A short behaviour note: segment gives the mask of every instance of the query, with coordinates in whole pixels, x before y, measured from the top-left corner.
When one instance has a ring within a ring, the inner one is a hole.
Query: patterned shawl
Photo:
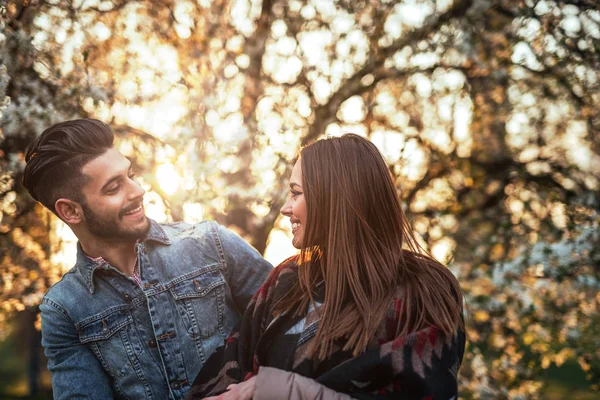
[[[286,314],[274,318],[272,311],[278,300],[287,293],[297,279],[297,255],[285,261],[275,268],[251,301],[240,323],[227,340],[208,360],[197,377],[186,399],[196,399],[219,394],[225,391],[228,385],[246,380],[258,373],[259,367],[278,357],[286,357],[293,360],[293,372],[309,377],[330,388],[359,399],[439,399],[448,400],[457,398],[457,372],[462,360],[465,344],[465,336],[462,330],[448,337],[433,326],[401,337],[395,336],[400,316],[400,303],[397,299],[393,301],[375,336],[365,351],[355,358],[349,351],[343,351],[340,343],[334,344],[334,353],[325,360],[319,361],[308,357],[308,349],[317,331],[319,319],[319,309],[310,309],[303,322],[301,317],[294,318]],[[269,353],[274,336],[285,334],[285,329],[297,322],[302,328],[298,333],[296,347],[290,346],[287,355],[278,348],[276,354]]]

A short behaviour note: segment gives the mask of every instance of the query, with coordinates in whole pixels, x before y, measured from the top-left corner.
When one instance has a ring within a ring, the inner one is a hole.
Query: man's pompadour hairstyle
[[[81,170],[88,163],[113,147],[114,133],[110,126],[98,120],[92,119],[79,119],[58,123],[48,128],[28,146],[25,157],[26,163],[22,182],[33,198],[41,203],[51,211],[56,214],[54,205],[59,198],[66,198],[79,202],[85,202],[80,189],[88,182]]]

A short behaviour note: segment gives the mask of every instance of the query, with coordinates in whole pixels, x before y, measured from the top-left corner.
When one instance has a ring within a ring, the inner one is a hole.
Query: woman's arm
[[[237,326],[231,333],[224,346],[219,347],[208,359],[195,379],[186,399],[200,399],[225,393],[229,385],[244,381],[248,376],[257,373],[258,365],[255,361],[255,353],[257,344],[261,337],[264,328],[268,326],[272,318],[272,311],[270,306],[273,300],[275,291],[279,289],[279,275],[289,269],[285,262],[273,269],[259,290],[255,293]],[[287,294],[287,286],[280,290]]]
[[[256,387],[254,393],[253,400],[274,400],[281,399],[304,400],[314,399],[321,400],[350,400],[352,398],[346,394],[340,393],[328,388],[312,379],[290,372],[268,367],[261,367],[256,377]]]

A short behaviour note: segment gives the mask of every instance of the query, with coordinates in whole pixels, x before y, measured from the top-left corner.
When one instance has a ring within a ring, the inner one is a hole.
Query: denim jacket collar
[[[77,253],[76,268],[82,276],[85,284],[92,294],[94,291],[93,275],[96,270],[103,265],[97,263],[86,255],[79,242],[77,244]],[[152,219],[149,219],[150,223],[150,227],[148,232],[144,239],[140,242],[152,241],[167,245],[171,244],[166,234],[160,225]]]

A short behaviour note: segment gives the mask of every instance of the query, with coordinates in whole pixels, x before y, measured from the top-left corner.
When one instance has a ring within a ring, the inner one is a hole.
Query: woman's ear
[[[76,224],[80,223],[83,219],[81,206],[77,202],[63,198],[59,198],[55,203],[55,209],[60,219],[69,225]]]

